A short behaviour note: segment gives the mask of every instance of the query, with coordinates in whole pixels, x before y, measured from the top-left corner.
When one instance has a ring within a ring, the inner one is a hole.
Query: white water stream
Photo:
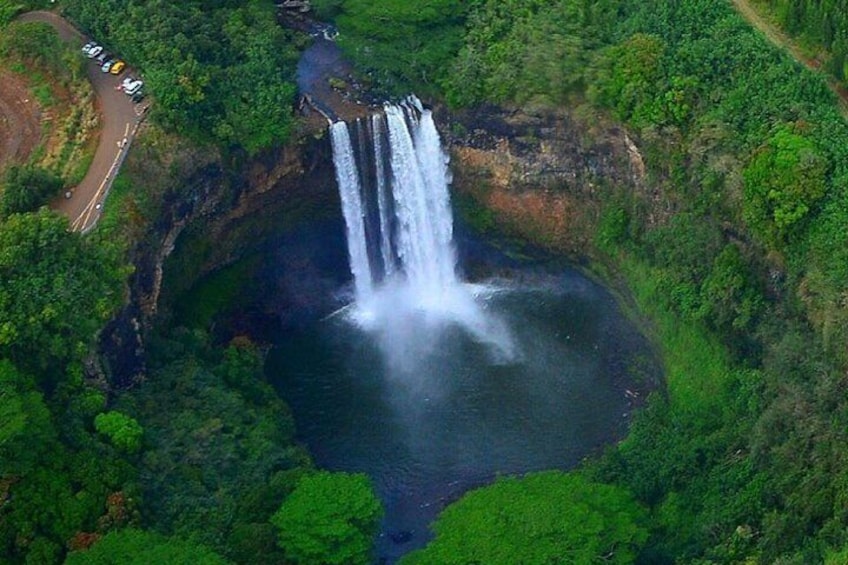
[[[490,345],[493,356],[500,361],[513,360],[515,353],[507,327],[482,309],[482,299],[486,289],[463,283],[456,273],[456,255],[453,243],[453,221],[450,203],[448,158],[442,147],[431,113],[414,96],[399,105],[386,105],[384,114],[351,125],[339,121],[331,126],[334,160],[347,230],[348,250],[355,288],[354,318],[361,327],[378,333],[389,361],[402,368],[410,360],[425,355],[436,347],[441,328],[457,324],[468,332],[479,342]],[[372,142],[355,153],[349,128],[370,128],[370,134],[360,137]]]

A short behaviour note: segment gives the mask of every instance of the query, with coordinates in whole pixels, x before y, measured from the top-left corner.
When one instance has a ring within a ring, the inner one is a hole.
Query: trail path
[[[138,107],[122,92],[117,90],[122,78],[102,72],[95,63],[87,63],[87,74],[97,96],[97,102],[102,118],[102,126],[99,143],[94,158],[84,179],[71,192],[71,197],[57,199],[51,206],[69,217],[73,230],[86,232],[95,225],[102,212],[103,201],[124,159],[143,116],[143,107]],[[86,38],[68,22],[56,14],[44,11],[33,11],[20,16],[19,21],[47,23],[56,29],[62,39],[81,47]]]
[[[794,59],[808,68],[815,71],[820,71],[820,62],[806,55],[791,38],[761,16],[755,7],[747,0],[731,0],[738,12],[774,44],[789,52]],[[828,86],[837,97],[842,115],[848,120],[848,90],[831,77],[826,74]]]

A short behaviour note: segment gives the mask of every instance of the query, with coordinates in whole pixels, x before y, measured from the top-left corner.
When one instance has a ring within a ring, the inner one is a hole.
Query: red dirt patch
[[[41,109],[30,93],[25,81],[17,75],[5,69],[0,69],[0,170],[10,163],[22,163],[26,161],[41,139]]]

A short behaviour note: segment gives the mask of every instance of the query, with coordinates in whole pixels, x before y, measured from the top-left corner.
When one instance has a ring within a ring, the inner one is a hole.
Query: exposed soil
[[[5,69],[0,69],[0,170],[10,163],[22,163],[26,161],[41,139],[41,125],[42,114],[39,104],[33,98],[28,89],[26,82],[19,76]]]

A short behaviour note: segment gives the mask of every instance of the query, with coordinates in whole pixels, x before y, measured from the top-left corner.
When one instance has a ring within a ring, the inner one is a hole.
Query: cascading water
[[[361,326],[382,336],[381,345],[395,366],[405,366],[408,361],[437,347],[441,333],[421,331],[456,324],[463,328],[479,342],[486,343],[499,361],[513,359],[514,352],[507,328],[491,315],[487,315],[476,301],[480,288],[462,283],[456,272],[456,256],[452,240],[453,227],[448,186],[450,179],[447,156],[443,150],[431,113],[414,96],[399,105],[386,105],[384,113],[353,124],[358,138],[371,140],[370,147],[360,143],[359,155],[354,149],[348,124],[340,121],[331,125],[334,162],[347,230],[349,260],[355,288],[354,317]],[[369,134],[362,134],[361,128],[369,129]]]
[[[321,469],[368,473],[386,512],[376,544],[378,562],[391,565],[432,538],[428,526],[447,503],[499,476],[549,469],[570,469],[602,445],[621,438],[626,429],[634,395],[645,396],[652,375],[660,374],[649,345],[618,309],[614,297],[578,272],[540,259],[517,260],[507,257],[470,232],[465,234],[477,273],[498,273],[511,283],[499,282],[497,289],[464,283],[452,240],[448,164],[430,114],[414,98],[365,119],[331,125],[335,165],[347,228],[349,261],[354,280],[353,300],[335,315],[317,320],[311,316],[337,304],[337,296],[328,296],[314,312],[311,302],[268,354],[266,373],[294,412],[298,434]],[[319,105],[328,75],[337,75],[341,55],[328,50],[332,42],[316,41],[298,65],[299,84]],[[303,280],[337,281],[338,250],[324,245],[338,236],[321,225],[302,251],[312,259]],[[302,253],[287,249],[292,259],[282,269],[292,278],[301,277]],[[286,289],[286,298],[300,304],[300,279]]]
[[[357,300],[365,300],[370,296],[372,287],[371,270],[365,236],[365,227],[362,200],[360,195],[361,187],[348,129],[344,122],[337,122],[330,127],[333,148],[334,164],[341,197],[343,212],[346,221],[348,246],[351,270],[356,282]]]

